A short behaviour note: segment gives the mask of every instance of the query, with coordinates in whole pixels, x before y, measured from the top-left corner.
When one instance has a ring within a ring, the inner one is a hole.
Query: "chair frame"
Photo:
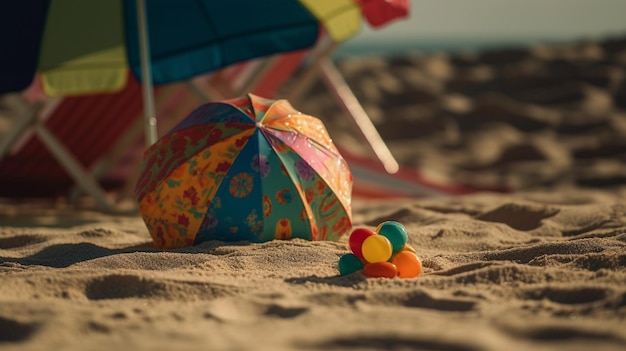
[[[88,194],[93,197],[97,205],[104,210],[114,210],[114,205],[100,186],[95,176],[88,170],[73,156],[71,152],[45,125],[45,121],[56,107],[63,100],[59,98],[50,98],[44,104],[40,103],[30,104],[20,97],[17,101],[19,101],[22,116],[17,122],[0,145],[0,160],[12,150],[16,150],[20,148],[22,140],[26,140],[30,137],[30,133],[34,133],[55,158],[71,176],[78,186]]]
[[[92,196],[100,210],[111,211],[115,210],[115,202],[107,195],[98,182],[128,151],[139,138],[146,127],[144,119],[137,116],[136,120],[117,140],[106,155],[101,158],[89,169],[82,165],[67,147],[46,126],[45,121],[62,101],[62,98],[46,98],[43,103],[30,104],[21,96],[19,109],[23,117],[18,120],[6,138],[0,142],[0,160],[12,150],[18,150],[22,140],[27,140],[31,133],[34,133],[69,174],[78,187],[69,196],[74,203],[82,193]],[[382,138],[371,120],[343,77],[331,60],[331,56],[340,45],[325,36],[316,47],[307,53],[301,64],[308,60],[312,62],[304,70],[290,89],[286,98],[295,103],[303,96],[316,78],[320,77],[335,101],[354,122],[387,173],[392,174],[399,170],[399,165]],[[274,55],[269,57],[252,60],[239,72],[228,78],[230,84],[224,87],[224,70],[196,77],[185,82],[186,89],[202,101],[213,101],[231,98],[252,91],[267,78],[267,73],[273,68],[280,64],[280,55]]]

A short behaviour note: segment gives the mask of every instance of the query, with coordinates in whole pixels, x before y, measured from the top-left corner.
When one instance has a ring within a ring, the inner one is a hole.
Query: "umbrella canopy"
[[[299,0],[320,22],[333,41],[337,42],[341,42],[356,34],[360,31],[362,21],[361,14],[361,10],[357,1],[353,0]]]
[[[311,240],[335,240],[351,228],[351,197],[352,177],[348,166],[335,147],[321,121],[314,117],[299,113],[285,100],[268,100],[250,94],[244,97],[223,102],[208,103],[199,107],[146,151],[141,173],[135,190],[143,218],[157,246],[167,248],[189,246],[208,240],[261,242],[276,239],[301,238]]]
[[[343,41],[361,31],[362,12],[368,20],[379,25],[407,15],[409,6],[406,0],[200,0],[187,1],[151,0],[146,2],[147,36],[150,48],[150,62],[154,85],[183,80],[239,62],[278,53],[310,48],[316,43],[320,23],[334,41]],[[0,94],[25,89],[32,81],[36,71],[41,72],[45,92],[50,95],[70,95],[119,91],[125,86],[129,66],[136,77],[141,77],[137,0],[86,1],[82,0],[28,0],[24,1],[1,1],[0,6]]]
[[[409,0],[355,0],[360,4],[363,15],[372,28],[379,28],[395,20],[408,17],[410,9],[410,5]]]
[[[141,77],[136,0],[96,1],[70,0],[0,1],[0,77],[0,93],[23,90],[30,84],[36,71],[41,71],[45,92],[50,95],[66,95],[118,91],[124,86],[129,66],[137,77]],[[318,20],[296,0],[200,0],[188,1],[150,0],[145,3],[148,22],[148,36],[153,82],[158,84],[182,80],[238,62],[277,53],[303,49],[313,46],[318,36]]]
[[[378,28],[390,23],[398,19],[408,17],[410,8],[410,4],[408,0],[299,0],[320,22],[331,39],[335,42],[342,42],[355,35],[361,30],[362,24],[363,16],[373,28]]]

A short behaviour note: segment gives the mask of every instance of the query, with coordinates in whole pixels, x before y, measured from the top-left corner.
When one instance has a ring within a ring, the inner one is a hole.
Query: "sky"
[[[397,21],[379,30],[370,30],[366,24],[361,32],[344,44],[348,49],[352,46],[373,45],[391,41],[400,42],[417,42],[421,40],[446,39],[494,39],[527,38],[555,40],[568,40],[586,38],[599,38],[607,35],[626,34],[626,0],[411,0],[411,18]]]

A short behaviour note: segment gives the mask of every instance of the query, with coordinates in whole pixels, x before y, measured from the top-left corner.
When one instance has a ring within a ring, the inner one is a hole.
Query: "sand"
[[[424,264],[423,275],[413,279],[366,278],[359,273],[339,277],[337,259],[349,251],[346,236],[338,242],[278,241],[259,244],[211,242],[188,248],[166,251],[156,249],[140,217],[134,212],[106,214],[63,204],[0,201],[0,350],[461,350],[622,350],[626,348],[626,193],[624,165],[626,40],[612,43],[588,43],[560,48],[548,47],[461,57],[412,55],[396,60],[369,59],[339,64],[348,80],[376,77],[377,85],[352,83],[395,154],[405,163],[442,182],[457,182],[477,187],[471,195],[389,200],[354,198],[354,226],[372,228],[386,220],[397,220],[408,228],[409,240]],[[328,120],[335,139],[349,147],[355,133],[341,134],[348,128],[333,127],[346,119]],[[317,87],[312,94],[318,114],[337,110]],[[479,189],[495,185],[508,187],[510,192],[487,192]]]
[[[626,39],[617,37],[601,42],[592,41],[560,45],[505,49],[483,53],[435,54],[428,55],[416,53],[392,59],[376,58],[355,58],[343,60],[338,67],[394,154],[403,164],[412,166],[433,179],[481,188],[502,187],[513,190],[577,187],[609,188],[613,186],[626,184]],[[294,102],[297,109],[321,117],[329,127],[332,136],[352,152],[369,152],[353,125],[319,82],[312,90],[312,98]]]
[[[367,278],[358,273],[340,277],[336,267],[339,256],[349,252],[345,238],[339,242],[276,241],[261,244],[210,242],[191,248],[168,251],[156,250],[140,218],[84,212],[78,218],[74,210],[36,213],[28,218],[30,225],[3,226],[0,233],[0,347],[7,350],[61,349],[68,350],[138,350],[171,349],[281,350],[304,349],[482,350],[623,349],[626,343],[626,208],[623,195],[583,191],[572,194],[555,193],[479,194],[458,198],[424,199],[388,202],[355,201],[355,225],[372,227],[385,220],[396,220],[407,226],[410,241],[423,261],[424,273],[416,279]]]

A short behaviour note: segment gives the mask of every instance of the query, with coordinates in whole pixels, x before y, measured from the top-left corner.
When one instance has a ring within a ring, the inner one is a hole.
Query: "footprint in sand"
[[[539,228],[542,224],[542,220],[556,215],[559,211],[558,209],[552,208],[542,205],[537,205],[513,203],[509,203],[498,207],[490,211],[477,216],[475,218],[483,221],[504,223],[515,229],[523,231],[529,231]]]
[[[467,343],[463,344],[451,341],[427,339],[418,337],[412,338],[391,335],[387,336],[355,335],[355,336],[335,338],[311,345],[313,349],[330,350],[411,350],[470,351],[479,350],[480,348],[472,346]]]
[[[445,298],[440,298],[432,296],[426,292],[418,291],[414,291],[408,294],[407,294],[403,304],[407,307],[433,309],[441,311],[460,312],[464,312],[469,311],[475,308],[476,302],[465,299]]]
[[[562,321],[550,323],[543,323],[543,325],[539,325],[531,323],[522,323],[518,321],[500,321],[499,328],[507,334],[520,339],[531,339],[541,341],[562,342],[575,340],[578,342],[589,341],[593,340],[597,348],[603,349],[604,344],[618,344],[623,345],[624,341],[623,337],[619,335],[619,331],[601,330],[589,328],[585,328],[572,324],[568,325],[563,323]],[[562,344],[561,349],[568,348]]]
[[[556,303],[570,305],[591,303],[605,299],[607,296],[607,290],[599,288],[586,287],[566,288],[547,287],[539,289],[530,289],[524,292],[523,295],[525,300],[531,299],[536,300],[548,299],[549,300]]]
[[[7,342],[20,342],[28,339],[37,329],[37,325],[35,324],[25,323],[12,319],[0,316],[0,343]]]
[[[269,317],[284,319],[290,319],[295,318],[310,311],[308,307],[292,306],[286,306],[274,302],[254,301],[241,298],[227,298],[214,301],[211,305],[209,309],[203,316],[208,319],[213,319],[224,322],[247,323],[251,323]]]
[[[138,275],[122,274],[111,274],[106,276],[91,279],[86,285],[85,292],[86,297],[91,300],[119,299],[132,298],[144,298],[160,300],[177,300],[184,301],[190,299],[195,299],[212,300],[219,297],[234,295],[241,293],[241,288],[209,282],[194,282],[178,280],[155,279]]]
[[[472,310],[476,307],[477,302],[467,298],[456,298],[451,296],[445,297],[436,296],[432,293],[421,289],[419,290],[408,290],[395,293],[388,291],[384,293],[373,294],[373,298],[368,298],[363,302],[375,305],[379,303],[388,303],[389,300],[395,301],[400,305],[407,307],[414,308],[431,309],[439,311],[454,312],[464,312]]]
[[[130,298],[142,298],[157,297],[165,293],[166,288],[163,283],[133,275],[112,274],[104,277],[96,278],[89,282],[85,290],[85,294],[89,300],[117,299]]]
[[[39,235],[16,235],[12,236],[0,238],[0,249],[5,249],[5,250],[18,248],[43,242],[47,240],[45,236]]]

